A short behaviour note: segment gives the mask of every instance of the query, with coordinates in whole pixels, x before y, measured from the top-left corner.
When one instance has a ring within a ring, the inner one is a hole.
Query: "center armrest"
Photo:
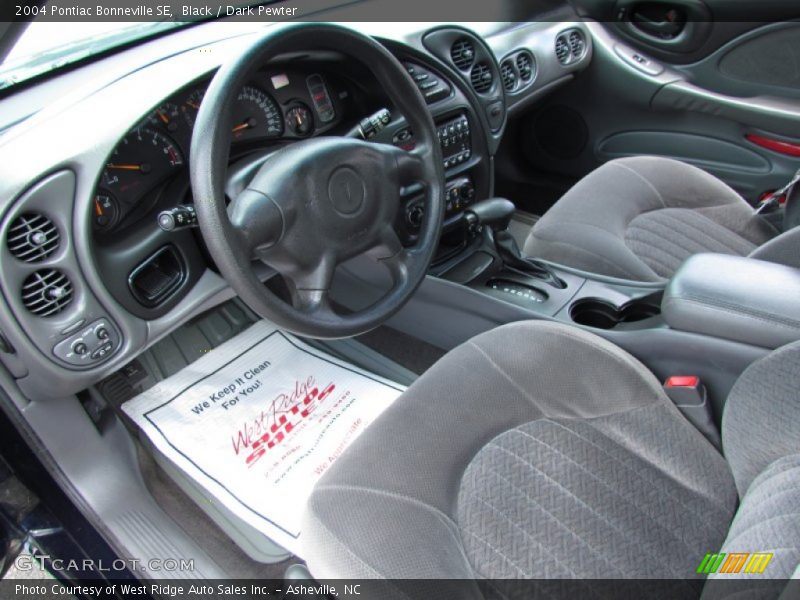
[[[665,322],[672,328],[746,343],[767,348],[775,348],[800,339],[800,269],[744,257],[716,254],[697,254],[686,260],[669,282],[662,299],[662,311]]]

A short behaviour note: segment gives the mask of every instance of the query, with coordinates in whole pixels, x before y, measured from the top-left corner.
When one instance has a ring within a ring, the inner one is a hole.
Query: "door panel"
[[[692,163],[716,175],[754,204],[764,192],[781,187],[800,166],[800,157],[765,147],[747,138],[753,134],[779,142],[800,145],[800,23],[705,23],[707,40],[736,31],[735,35],[690,64],[672,60],[677,46],[667,39],[661,42],[646,38],[651,35],[631,33],[632,22],[588,23],[594,41],[595,53],[589,69],[507,129],[517,137],[506,144],[504,157],[512,161],[525,160],[529,171],[553,181],[573,182],[609,159],[625,156],[652,154],[666,156]],[[541,132],[553,130],[541,125],[552,121],[553,112],[573,115],[572,123],[562,127],[562,135],[575,140],[571,132],[580,130],[586,142],[569,156],[554,152],[552,140],[545,139]],[[654,45],[661,45],[661,52],[647,53]],[[684,28],[673,37],[677,40],[689,30]],[[758,3],[748,3],[752,10],[758,10]],[[669,0],[674,6],[687,0]],[[685,50],[697,58],[696,50]],[[526,172],[518,166],[513,172]]]

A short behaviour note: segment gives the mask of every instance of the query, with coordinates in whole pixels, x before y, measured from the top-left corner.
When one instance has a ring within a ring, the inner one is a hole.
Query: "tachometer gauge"
[[[104,232],[109,230],[117,223],[120,213],[119,206],[115,198],[108,193],[102,190],[98,190],[94,200],[93,211],[93,226],[96,231]]]
[[[234,108],[233,140],[237,141],[248,139],[266,137],[280,137],[283,133],[283,120],[281,111],[275,101],[266,93],[252,86],[244,86],[238,96]]]
[[[205,91],[204,89],[195,89],[188,97],[183,104],[181,108],[184,120],[190,129],[193,128],[201,103],[204,97]]]
[[[177,105],[170,103],[166,103],[159,107],[152,113],[148,119],[149,126],[162,127],[169,132],[173,133],[178,130],[180,123],[180,110]]]
[[[301,137],[310,134],[313,128],[313,117],[309,108],[305,105],[301,103],[297,103],[288,110],[286,114],[286,122],[289,129],[293,134]]]
[[[117,199],[130,203],[135,201],[142,195],[164,180],[183,166],[184,160],[177,146],[165,135],[149,127],[141,127],[131,131],[126,137],[122,139],[109,159],[101,179],[101,185],[113,193]]]

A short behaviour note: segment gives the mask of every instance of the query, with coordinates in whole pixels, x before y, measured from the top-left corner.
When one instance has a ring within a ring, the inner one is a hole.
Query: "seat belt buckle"
[[[683,415],[689,421],[719,450],[721,446],[720,435],[715,424],[711,407],[705,387],[698,376],[694,375],[669,376],[663,384],[663,389]]]
[[[694,375],[678,375],[668,377],[664,383],[664,388],[667,394],[677,406],[698,406],[704,404],[706,400],[706,392],[705,387],[701,382],[699,377]]]
[[[800,169],[798,169],[789,182],[780,188],[768,194],[764,194],[760,200],[756,212],[758,214],[767,214],[781,207],[786,201],[793,188],[800,180]]]

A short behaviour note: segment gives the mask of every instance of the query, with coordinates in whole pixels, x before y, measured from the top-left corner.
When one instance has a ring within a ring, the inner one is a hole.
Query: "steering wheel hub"
[[[328,191],[330,200],[336,211],[345,216],[351,215],[357,212],[362,207],[366,193],[364,180],[356,171],[349,167],[345,166],[337,169],[332,173],[329,179]]]

